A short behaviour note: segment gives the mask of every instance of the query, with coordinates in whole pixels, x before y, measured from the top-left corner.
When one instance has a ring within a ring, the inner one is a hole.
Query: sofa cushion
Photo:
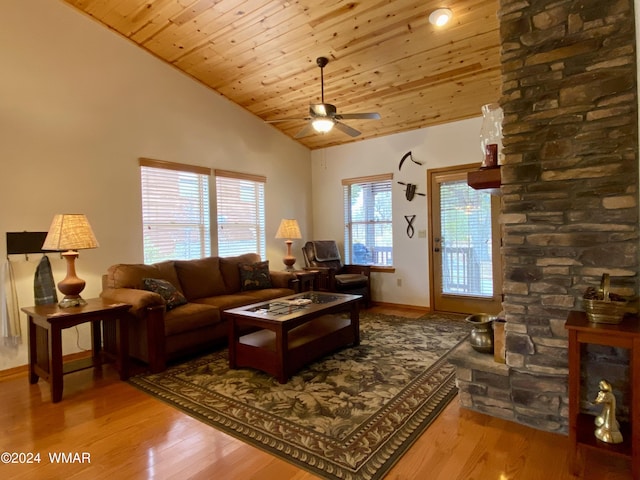
[[[251,263],[240,263],[238,266],[240,274],[241,291],[254,290],[259,290],[272,287],[269,269],[269,260],[266,261]]]
[[[244,297],[245,301],[244,304],[258,303],[269,300],[280,298],[286,296],[292,295],[296,292],[294,290],[286,288],[270,288],[272,289],[256,290],[246,291],[239,294]]]
[[[226,288],[226,293],[231,294],[236,293],[241,291],[240,273],[238,268],[238,264],[243,263],[252,263],[259,262],[261,259],[259,255],[255,253],[250,253],[232,257],[220,257],[220,267]]]
[[[180,283],[176,274],[173,261],[166,261],[150,265],[140,264],[117,264],[109,267],[107,275],[106,283],[109,288],[132,288],[140,290],[144,290],[143,278],[153,278],[166,280],[183,293],[180,287]]]
[[[221,311],[246,305],[252,303],[258,302],[260,300],[255,300],[243,293],[235,293],[237,294],[222,295],[211,297],[195,300],[196,303],[209,305],[217,307]],[[271,290],[262,290],[266,292]]]
[[[361,274],[339,274],[335,275],[336,282],[340,285],[349,286],[366,285],[368,281],[368,276]]]
[[[220,310],[210,305],[192,303],[188,303],[165,313],[164,319],[165,327],[165,336],[170,336],[218,324],[221,320]]]
[[[279,288],[283,288],[287,289],[292,288],[292,282],[296,280],[297,276],[293,272],[289,271],[283,271],[271,270],[270,275],[272,287]]]
[[[157,293],[163,298],[166,304],[166,309],[170,310],[174,308],[187,303],[187,299],[178,291],[176,287],[166,280],[149,278],[144,278],[143,282],[145,290]]]
[[[175,261],[175,268],[186,299],[190,300],[213,296],[225,293],[225,285],[220,272],[219,264],[219,257],[208,257],[200,259]]]

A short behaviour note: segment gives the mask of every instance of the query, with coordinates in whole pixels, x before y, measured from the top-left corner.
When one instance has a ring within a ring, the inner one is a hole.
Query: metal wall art
[[[399,181],[397,183],[401,185],[405,186],[405,196],[408,202],[414,199],[415,195],[426,196],[424,193],[417,192],[417,185],[412,183],[407,183]],[[410,239],[414,236],[415,230],[413,224],[417,215],[405,215],[405,218],[408,224],[407,227],[407,234]],[[400,161],[398,166],[398,170],[400,171],[405,161],[409,159],[414,163],[420,166],[424,163],[415,160],[412,156],[412,152],[408,150],[408,152],[404,154]]]
[[[413,238],[415,231],[413,225],[413,223],[416,217],[416,215],[405,215],[405,218],[408,224],[407,227],[407,234],[409,238]]]
[[[411,183],[407,183],[398,181],[397,183],[401,185],[406,186],[405,192],[405,196],[408,201],[412,201],[415,195],[425,196],[425,194],[416,191],[417,187],[417,185]]]
[[[399,168],[398,166],[399,172],[401,169],[403,164],[407,158],[411,158],[409,159],[414,163],[418,165],[423,165],[423,163],[421,162],[419,162],[413,159],[411,150],[403,156],[399,163]]]
[[[405,196],[408,201],[412,201],[415,195],[425,196],[425,194],[417,192],[417,185],[411,183],[407,183],[398,181],[397,183],[406,187],[405,192]],[[407,158],[408,158],[414,163],[418,165],[422,165],[422,162],[419,162],[412,158],[412,151],[408,151],[401,159],[399,163],[398,170],[400,171],[403,165]]]

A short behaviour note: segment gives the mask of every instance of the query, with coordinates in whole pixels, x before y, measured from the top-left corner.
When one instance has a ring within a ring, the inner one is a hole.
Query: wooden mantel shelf
[[[477,190],[484,190],[495,195],[500,195],[501,177],[500,167],[495,168],[481,168],[475,171],[471,171],[467,173],[467,182],[469,186]]]

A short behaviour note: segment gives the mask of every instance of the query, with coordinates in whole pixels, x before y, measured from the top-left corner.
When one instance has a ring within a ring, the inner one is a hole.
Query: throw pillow
[[[185,297],[177,290],[175,286],[168,281],[160,279],[148,278],[144,278],[143,281],[144,289],[150,291],[157,293],[165,300],[167,311],[184,304],[188,303]]]
[[[241,291],[264,289],[265,288],[272,288],[271,279],[269,269],[269,260],[265,261],[250,264],[242,263],[238,264],[241,284]]]

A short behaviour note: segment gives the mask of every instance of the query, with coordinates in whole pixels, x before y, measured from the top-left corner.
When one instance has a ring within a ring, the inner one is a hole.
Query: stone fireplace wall
[[[466,352],[470,362],[457,364],[460,398],[463,406],[550,431],[567,431],[567,336],[563,325],[570,309],[582,310],[581,297],[588,286],[597,286],[603,273],[611,274],[613,291],[626,295],[638,294],[638,154],[635,41],[633,0],[535,0],[500,0],[503,95],[500,102],[504,110],[503,139],[505,157],[502,169],[502,224],[504,276],[504,308],[506,319],[506,366]],[[607,375],[624,398],[626,373],[624,353],[589,347],[583,356],[587,371],[596,376]],[[583,406],[595,396],[587,386]]]

